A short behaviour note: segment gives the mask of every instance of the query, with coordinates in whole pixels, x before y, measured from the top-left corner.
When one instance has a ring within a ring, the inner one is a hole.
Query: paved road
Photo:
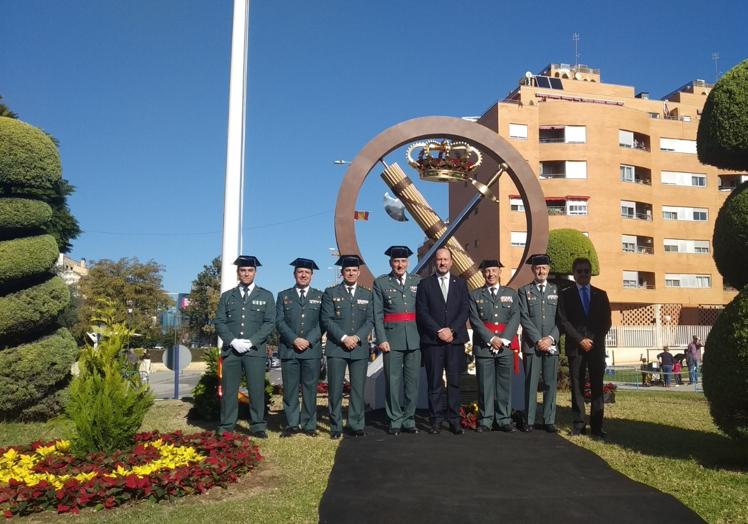
[[[161,367],[152,371],[149,376],[149,384],[152,392],[157,399],[171,399],[175,398],[175,392],[174,381],[175,375],[173,371]],[[203,373],[203,369],[199,367],[190,366],[179,374],[179,398],[190,397],[194,388],[198,382]],[[268,374],[268,378],[273,385],[281,383],[281,373],[280,368],[273,368]]]

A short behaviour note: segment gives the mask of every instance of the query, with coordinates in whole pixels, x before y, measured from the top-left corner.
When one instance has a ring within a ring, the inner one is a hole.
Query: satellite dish
[[[577,80],[581,80],[582,78],[582,77],[581,73],[577,71],[576,73],[575,71],[574,78]]]
[[[528,79],[532,78],[533,74],[529,71],[527,71],[524,76]]]

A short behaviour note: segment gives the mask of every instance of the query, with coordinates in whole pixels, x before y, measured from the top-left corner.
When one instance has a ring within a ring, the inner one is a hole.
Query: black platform
[[[540,522],[549,523],[566,522],[687,523],[704,521],[673,497],[634,481],[615,471],[596,455],[575,445],[556,435],[537,430],[529,434],[492,432],[480,434],[470,431],[459,437],[444,429],[440,435],[430,435],[423,431],[417,435],[404,434],[394,437],[386,434],[383,410],[367,413],[367,436],[363,438],[345,437],[337,452],[333,469],[319,508],[320,523],[415,523]],[[419,416],[419,427],[425,421]]]

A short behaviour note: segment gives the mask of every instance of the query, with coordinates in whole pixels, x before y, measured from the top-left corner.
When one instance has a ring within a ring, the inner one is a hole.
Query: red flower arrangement
[[[476,430],[478,423],[479,405],[474,401],[473,403],[466,405],[461,406],[460,411],[460,423],[462,428],[467,429]]]
[[[225,487],[252,469],[263,459],[257,446],[246,436],[234,433],[226,433],[222,436],[207,432],[186,435],[181,432],[166,434],[152,432],[136,434],[134,450],[127,452],[121,451],[108,456],[98,453],[91,454],[84,459],[79,459],[67,453],[51,452],[22,471],[32,476],[45,476],[50,479],[29,483],[12,478],[6,483],[0,483],[0,509],[6,518],[52,509],[60,513],[79,513],[81,508],[92,507],[109,509],[131,501],[146,499],[153,501],[203,493],[215,486]],[[197,459],[172,468],[167,464],[157,468],[147,467],[162,457],[161,447],[168,447],[194,455]],[[29,446],[0,449],[0,458],[24,454],[32,454],[41,448],[59,448],[59,441],[50,443],[35,442]],[[154,471],[143,475],[135,473],[138,468]]]
[[[329,391],[329,387],[327,382],[318,382],[316,390],[319,395],[327,395]],[[343,387],[343,394],[350,394],[351,386],[349,382],[344,382]]]
[[[615,392],[617,389],[617,385],[613,383],[608,383],[603,385],[603,392],[604,398],[606,403],[611,403],[615,402]],[[591,384],[588,382],[586,382],[584,388],[584,397],[586,402],[591,402]]]

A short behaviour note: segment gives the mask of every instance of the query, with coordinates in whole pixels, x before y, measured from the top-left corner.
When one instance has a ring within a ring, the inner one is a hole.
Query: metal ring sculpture
[[[362,254],[356,238],[353,216],[358,195],[366,178],[375,165],[388,154],[404,145],[415,141],[438,137],[467,142],[481,148],[484,155],[493,161],[493,167],[506,164],[506,170],[517,187],[524,204],[527,223],[527,239],[520,265],[507,285],[517,288],[532,279],[531,268],[524,263],[530,254],[542,252],[546,249],[549,229],[547,209],[542,189],[537,178],[527,162],[511,144],[491,129],[479,123],[452,117],[422,117],[400,123],[383,131],[373,139],[359,152],[346,171],[337,198],[335,218],[336,241],[341,254]],[[360,282],[370,286],[374,277],[367,266],[362,266]]]

